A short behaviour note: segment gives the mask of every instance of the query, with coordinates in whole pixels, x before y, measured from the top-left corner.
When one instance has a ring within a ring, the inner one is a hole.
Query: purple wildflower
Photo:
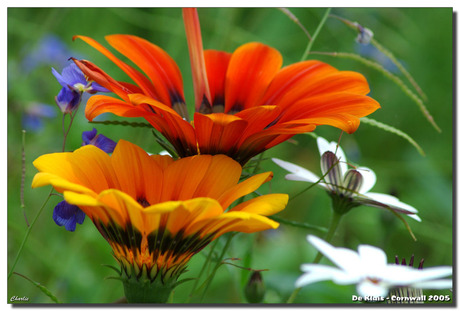
[[[81,224],[84,222],[85,216],[84,212],[80,210],[77,206],[69,204],[65,201],[61,201],[61,202],[57,204],[53,212],[53,219],[57,225],[61,226],[65,226],[65,229],[72,232],[75,231],[77,223]]]
[[[99,148],[107,153],[112,153],[117,143],[112,140],[101,134],[97,134],[97,131],[94,127],[92,131],[86,131],[82,133],[83,146],[86,145],[93,145]]]

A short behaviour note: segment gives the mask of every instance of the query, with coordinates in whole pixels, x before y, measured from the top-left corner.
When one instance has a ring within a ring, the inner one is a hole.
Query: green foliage
[[[419,210],[422,222],[407,221],[417,239],[416,243],[402,223],[388,211],[359,206],[344,216],[331,243],[354,249],[360,244],[370,244],[383,248],[388,256],[425,258],[425,266],[452,265],[453,94],[452,89],[452,8],[333,8],[330,12],[373,30],[374,40],[390,61],[372,53],[361,60],[362,47],[354,41],[356,34],[340,21],[333,18],[324,19],[326,10],[322,8],[294,8],[284,11],[272,8],[203,8],[199,10],[205,48],[220,49],[230,52],[245,42],[258,41],[271,45],[280,51],[286,65],[299,61],[304,54],[327,62],[339,69],[358,71],[368,78],[372,95],[383,107],[363,122],[377,126],[362,126],[352,135],[343,135],[340,142],[351,162],[371,167],[379,177],[374,192],[392,193]],[[34,70],[28,70],[24,61],[46,35],[54,34],[72,51],[70,55],[92,60],[117,79],[127,81],[126,76],[101,55],[80,41],[72,42],[73,34],[89,35],[102,43],[106,34],[127,33],[143,37],[163,48],[176,60],[183,76],[186,101],[191,112],[194,105],[188,54],[180,8],[8,8],[8,216],[8,272],[19,271],[33,281],[27,282],[18,277],[8,277],[8,302],[11,296],[27,296],[30,303],[49,303],[50,299],[66,303],[108,303],[117,301],[123,294],[122,283],[104,279],[108,272],[100,264],[115,264],[110,248],[88,218],[73,234],[56,225],[52,219],[53,208],[61,199],[49,195],[49,189],[31,189],[30,184],[36,171],[31,162],[42,154],[61,151],[63,139],[61,117],[53,99],[61,88],[52,75],[50,67],[62,70],[57,63],[36,63]],[[313,187],[290,202],[286,209],[274,217],[281,222],[280,229],[250,235],[224,236],[193,257],[181,279],[194,278],[193,282],[185,282],[173,289],[173,303],[237,303],[245,301],[242,285],[248,276],[247,271],[223,262],[224,257],[244,258],[245,268],[268,269],[264,274],[265,303],[284,303],[290,297],[302,263],[312,262],[317,252],[305,241],[305,236],[312,233],[321,237],[331,218],[330,198],[318,187]],[[123,119],[107,114],[91,124],[84,118],[84,106],[78,111],[67,139],[66,150],[73,150],[81,146],[81,132],[93,128],[114,140],[126,139],[153,153],[163,151],[150,127],[118,125],[125,122],[146,123],[141,119]],[[314,138],[309,135],[297,135],[289,141],[265,152],[263,158],[280,158],[319,173],[319,156]],[[320,282],[301,289],[294,303],[350,303],[355,290],[354,286],[339,286],[329,282]],[[259,190],[264,193],[274,192],[287,193],[292,197],[309,186],[303,183],[283,180],[286,172],[270,161],[256,161],[254,169],[274,172],[274,178]],[[24,175],[21,154],[23,146],[22,117],[37,101],[55,107],[57,118],[44,120],[43,129],[27,132],[24,149]],[[329,140],[338,140],[341,134],[338,129],[319,126],[315,133]],[[436,131],[425,120],[431,117],[442,131]],[[306,33],[318,33],[311,42]],[[436,294],[451,294],[451,291],[432,291]],[[24,218],[24,212],[31,222],[29,228]],[[422,149],[426,157],[419,156]],[[408,99],[418,105],[409,104]]]

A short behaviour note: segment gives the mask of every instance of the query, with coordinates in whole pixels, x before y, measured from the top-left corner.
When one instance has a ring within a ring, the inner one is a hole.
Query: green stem
[[[213,254],[218,241],[218,239],[216,239],[213,244],[209,253],[202,267],[200,272],[197,277],[191,290],[188,298],[187,299],[186,303],[189,303],[192,296],[193,296],[200,279],[201,279],[201,277],[204,273],[205,269],[208,265]]]
[[[307,46],[307,47],[301,59],[301,61],[305,61],[306,60],[311,49],[315,40],[323,26],[328,17],[331,10],[331,8],[327,8],[326,12],[323,17],[313,35]]]
[[[313,225],[306,223],[299,222],[295,221],[287,220],[277,216],[273,215],[272,214],[269,218],[280,223],[281,223],[295,227],[297,227],[305,229],[313,230],[325,233],[329,230],[328,229],[324,227]]]
[[[29,226],[29,222],[25,211],[24,194],[24,187],[26,171],[26,167],[25,148],[25,137],[26,131],[22,129],[22,164],[21,162],[22,168],[21,180],[20,197],[21,207],[23,211],[23,214],[28,228]]]
[[[325,238],[325,241],[329,243],[332,239],[335,233],[341,218],[342,218],[343,214],[340,214],[334,211],[333,212],[333,216],[332,218],[330,227],[328,232]],[[323,256],[321,252],[318,252],[318,253],[313,262],[314,263],[319,263],[319,262]]]
[[[325,242],[330,242],[335,233],[339,223],[343,215],[339,214],[334,211],[333,210],[333,215],[329,229],[329,230],[325,238]],[[288,299],[286,303],[293,303],[297,295],[301,289],[301,287],[298,287],[293,291],[291,295]],[[319,263],[319,262],[323,256],[319,251],[313,262],[314,263]]]
[[[13,273],[14,270],[17,263],[30,233],[36,221],[39,217],[51,196],[51,192],[54,190],[51,190],[50,193],[45,201],[39,210],[36,216],[29,227],[28,228],[26,232],[26,234],[19,248],[18,254],[17,255],[14,261],[11,269],[9,273],[8,274],[8,279],[10,278]]]
[[[206,286],[202,294],[200,302],[202,302],[203,299],[213,279],[215,274],[222,263],[223,258],[229,246],[231,241],[236,234],[236,232],[232,232],[228,238],[224,247],[216,263]]]

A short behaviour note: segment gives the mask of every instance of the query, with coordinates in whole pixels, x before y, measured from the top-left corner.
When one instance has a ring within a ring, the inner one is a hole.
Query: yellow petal
[[[47,185],[52,185],[58,192],[69,191],[77,192],[78,193],[91,194],[95,195],[94,191],[86,187],[69,181],[57,176],[53,174],[45,173],[37,173],[34,177],[32,184],[32,188],[40,187]]]
[[[222,206],[224,210],[228,208],[233,202],[239,198],[251,193],[260,187],[264,183],[272,179],[273,173],[271,172],[266,172],[251,177],[224,192],[218,199]]]
[[[186,229],[194,224],[193,223],[201,221],[201,220],[217,216],[222,213],[222,209],[218,201],[208,198],[197,198],[185,201],[184,201],[173,211],[168,215],[167,228],[172,234],[176,234],[179,230],[184,230],[185,234],[187,235],[195,233]]]
[[[266,195],[260,196],[240,204],[230,210],[229,213],[240,211],[245,212],[267,216],[277,213],[285,208],[287,204],[288,200],[288,194],[268,194]]]
[[[197,222],[190,227],[187,231],[194,232],[200,232],[201,236],[209,234],[214,234],[214,239],[225,233],[232,231],[251,233],[271,229],[276,229],[279,225],[278,223],[266,217],[245,212],[235,211],[237,212],[225,213],[216,217],[207,219]]]

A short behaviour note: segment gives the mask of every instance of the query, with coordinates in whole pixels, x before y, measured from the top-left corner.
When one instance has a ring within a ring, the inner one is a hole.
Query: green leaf
[[[161,134],[155,130],[152,130],[152,132],[155,137],[156,142],[162,146],[173,158],[177,159],[178,157],[177,153],[174,147],[168,142],[162,139],[163,138],[159,135]]]
[[[47,296],[56,303],[61,303],[47,288],[39,283],[34,281],[27,277],[19,273],[15,272],[13,273],[17,275],[18,275],[32,283],[34,285]]]
[[[422,156],[426,156],[422,148],[407,134],[400,130],[388,125],[378,121],[366,117],[362,117],[364,118],[361,118],[361,122],[367,124],[377,127],[386,131],[397,135],[403,138],[413,145]]]

